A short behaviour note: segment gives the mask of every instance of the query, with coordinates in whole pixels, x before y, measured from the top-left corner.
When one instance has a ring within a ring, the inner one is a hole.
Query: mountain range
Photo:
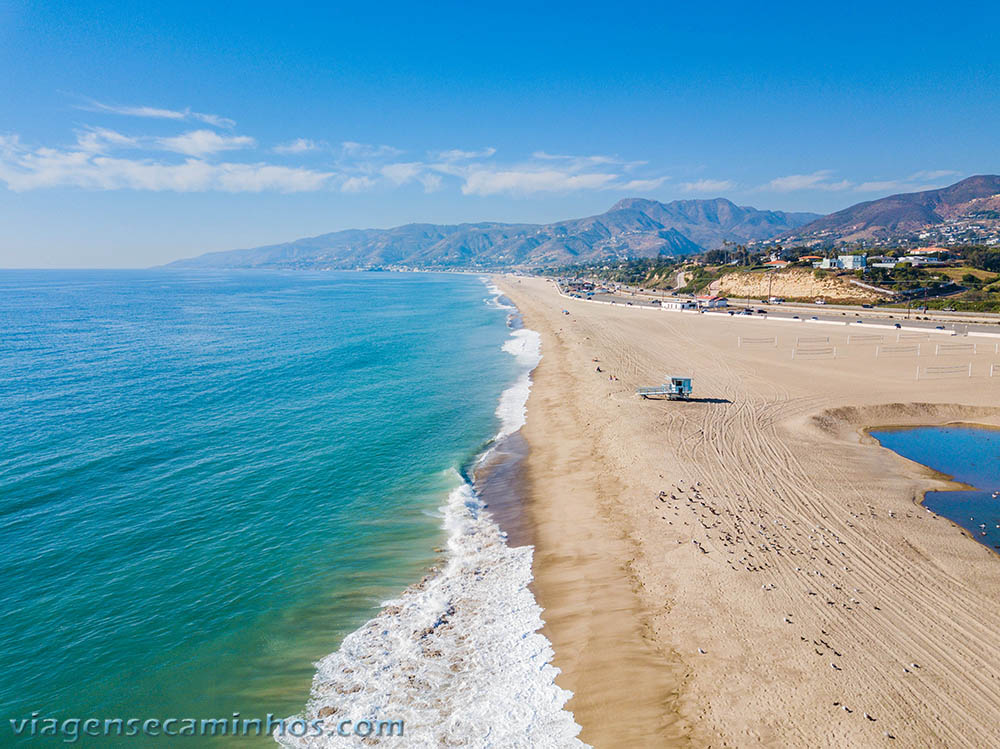
[[[730,243],[751,243],[773,240],[786,244],[835,245],[847,242],[942,241],[965,238],[1000,237],[1000,175],[973,176],[946,188],[895,195],[858,204],[828,215],[761,210],[736,204],[724,198],[663,202],[636,198],[623,199],[602,214],[548,224],[513,224],[490,222],[450,225],[410,224],[388,229],[351,229],[267,246],[210,253],[170,264],[175,268],[313,268],[354,269],[383,267],[437,269],[480,268],[534,268],[630,257],[687,256]]]
[[[620,201],[603,214],[549,224],[474,223],[453,225],[409,224],[389,229],[345,230],[274,245],[212,253],[170,264],[174,267],[203,268],[336,268],[349,269],[379,267],[457,268],[532,267],[570,264],[615,257],[654,257],[660,255],[692,255],[727,242],[742,243],[769,238],[817,219],[819,214],[764,211],[737,205],[726,199],[672,201],[668,203],[632,198]]]

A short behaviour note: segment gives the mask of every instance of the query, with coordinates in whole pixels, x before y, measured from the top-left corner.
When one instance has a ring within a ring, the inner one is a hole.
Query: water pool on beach
[[[201,273],[162,271],[7,271],[0,273],[0,561],[1,710],[4,745],[11,739],[6,719],[39,713],[58,718],[288,716],[305,704],[317,661],[440,558],[446,535],[439,509],[455,489],[459,474],[499,430],[497,402],[524,369],[509,352],[508,315],[476,276],[438,274],[231,272]]]
[[[1000,551],[1000,494],[994,496],[1000,489],[1000,429],[963,425],[938,427],[912,427],[870,430],[871,434],[884,446],[907,458],[973,487],[975,489],[926,493],[923,505],[933,512],[949,519],[969,531],[979,542]]]

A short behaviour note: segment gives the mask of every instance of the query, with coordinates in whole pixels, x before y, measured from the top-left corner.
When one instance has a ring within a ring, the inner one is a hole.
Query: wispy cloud
[[[377,145],[351,141],[345,141],[341,143],[341,149],[343,156],[351,158],[372,159],[378,159],[396,156],[402,153],[400,149],[387,145]]]
[[[255,138],[203,128],[183,131],[172,135],[133,135],[102,127],[86,127],[77,131],[74,144],[58,147],[27,145],[14,135],[4,137],[0,149],[0,181],[15,191],[52,187],[121,190],[227,191],[232,192],[269,190],[296,191],[326,189],[349,193],[389,190],[416,184],[428,193],[450,187],[466,195],[485,196],[506,195],[518,197],[596,190],[642,193],[657,190],[668,178],[645,169],[644,162],[603,155],[552,154],[540,151],[525,159],[510,161],[499,157],[495,148],[429,150],[426,160],[400,159],[404,151],[391,145],[344,141],[332,148],[326,142],[300,138],[282,143],[263,151]],[[265,162],[261,154],[302,155],[314,152],[325,154],[312,161],[333,163],[329,168],[292,167]],[[190,117],[188,113],[148,108],[118,108],[136,116],[162,117],[182,123]],[[245,150],[244,158],[219,162],[220,154]]]
[[[214,131],[203,129],[184,133],[175,136],[156,139],[159,147],[165,150],[196,157],[203,157],[224,151],[248,149],[257,146],[254,138],[247,136],[223,136]]]
[[[77,144],[79,148],[88,152],[101,153],[114,149],[127,148],[136,148],[141,147],[141,139],[112,130],[104,128],[88,128],[77,132]]]
[[[112,105],[94,100],[88,100],[87,103],[78,107],[86,111],[103,112],[125,116],[158,119],[199,121],[212,126],[227,129],[235,127],[235,121],[229,118],[214,114],[196,112],[188,108],[177,110],[147,106]]]
[[[158,191],[193,192],[217,191],[226,192],[256,192],[269,191],[294,192],[320,189],[334,177],[333,173],[259,163],[212,163],[191,157],[178,164],[145,158],[132,159],[112,157],[79,148],[73,149],[33,148],[23,145],[17,136],[0,136],[0,180],[10,189],[17,192],[49,187],[73,187],[98,190],[119,190],[124,189]]]
[[[808,174],[794,174],[776,178],[759,188],[766,191],[789,192],[804,190],[816,190],[835,191],[846,190],[852,187],[852,183],[846,180],[834,181],[832,170],[822,170]]]
[[[621,190],[626,192],[641,193],[648,192],[657,189],[670,178],[666,176],[647,179],[634,179],[623,183],[618,186]]]
[[[300,154],[318,150],[322,145],[313,140],[302,138],[298,138],[287,143],[280,144],[273,149],[276,153],[289,155],[296,154]]]
[[[469,150],[453,149],[441,151],[434,151],[428,152],[428,158],[433,161],[441,161],[445,162],[462,161],[477,159],[490,158],[496,154],[496,149],[492,147],[488,147],[480,150]]]
[[[952,170],[921,170],[901,179],[873,180],[860,183],[855,189],[860,192],[911,192],[933,189],[944,186],[938,181],[944,178],[957,176],[959,172]]]
[[[487,196],[505,193],[517,195],[527,195],[546,192],[568,192],[586,189],[605,189],[619,176],[613,173],[595,173],[576,174],[558,170],[521,170],[476,168],[468,174],[461,188],[463,194]]]
[[[691,182],[682,183],[681,187],[685,192],[700,193],[721,192],[731,190],[735,187],[735,183],[730,180],[708,179],[701,179]]]

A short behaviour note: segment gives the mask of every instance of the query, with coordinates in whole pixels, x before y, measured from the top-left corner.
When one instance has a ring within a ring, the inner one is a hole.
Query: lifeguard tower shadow
[[[692,397],[671,397],[667,395],[655,394],[642,394],[643,399],[656,400],[671,400],[681,402],[700,403],[723,404],[732,404],[731,400],[724,398]]]

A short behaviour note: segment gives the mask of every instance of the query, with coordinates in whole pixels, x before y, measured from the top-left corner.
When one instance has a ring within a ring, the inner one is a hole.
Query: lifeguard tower
[[[685,400],[689,398],[692,392],[692,378],[675,376],[668,376],[664,384],[656,387],[642,388],[638,389],[636,393],[644,398],[656,396],[664,396],[669,400]]]

